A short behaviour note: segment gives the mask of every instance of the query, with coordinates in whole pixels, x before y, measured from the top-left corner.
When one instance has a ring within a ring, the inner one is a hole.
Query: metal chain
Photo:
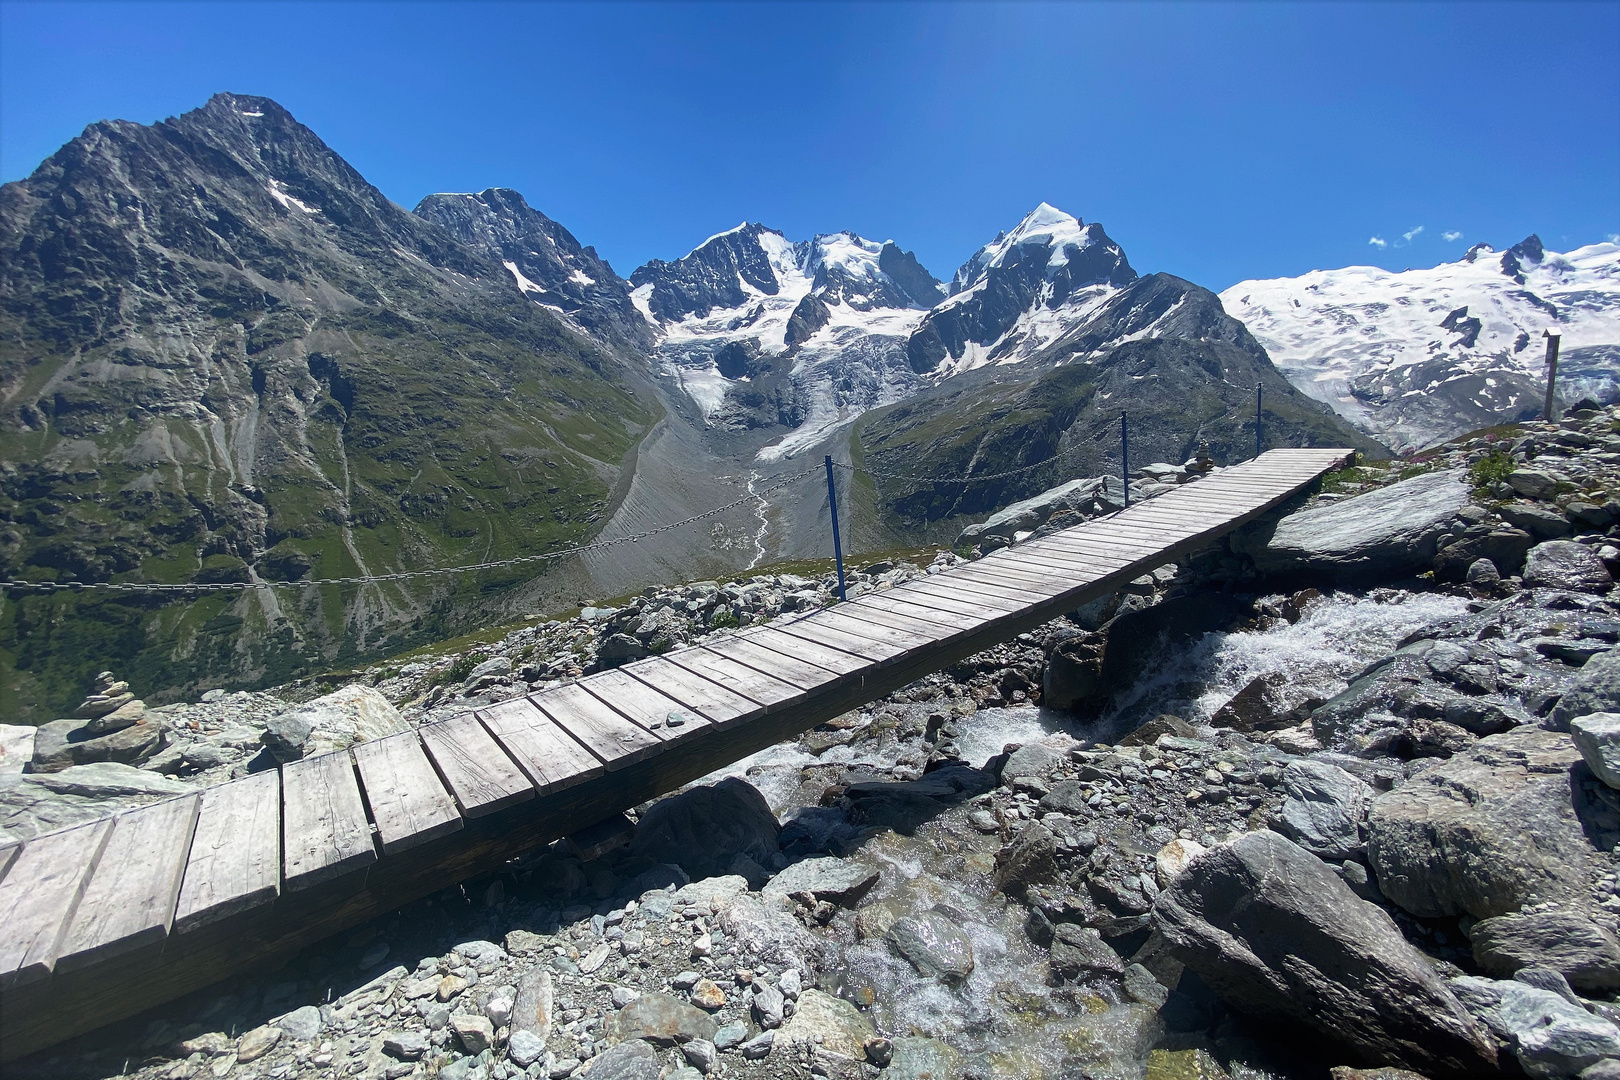
[[[127,582],[66,583],[0,580],[0,588],[50,592],[66,591],[189,592],[218,592],[277,587],[312,587],[326,585],[363,585],[482,571],[557,559],[640,541],[714,517],[752,502],[822,471],[822,466],[818,465],[783,479],[753,493],[690,517],[642,532],[555,551],[452,567],[397,572],[388,574],[291,581],[259,581],[216,583],[182,583],[178,584]]]

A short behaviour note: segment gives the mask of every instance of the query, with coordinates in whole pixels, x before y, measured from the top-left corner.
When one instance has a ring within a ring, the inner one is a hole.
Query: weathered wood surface
[[[192,840],[174,920],[175,932],[181,932],[273,900],[281,888],[281,780],[275,771],[266,771],[213,787],[203,794],[200,813]]]
[[[1343,460],[1346,451],[1277,451],[1115,514],[1000,551],[948,571],[661,656],[345,751],[293,763],[210,790],[0,849],[0,1061],[10,1058],[196,989],[254,963],[270,961],[682,785],[1100,597],[1291,499],[1302,487]]]
[[[462,818],[423,749],[416,732],[406,732],[356,745],[352,750],[384,854],[391,854],[461,828]]]
[[[103,958],[161,941],[168,934],[201,800],[200,795],[187,795],[120,813],[113,819],[111,831],[67,928],[55,969],[61,972],[87,966]]]
[[[285,889],[294,890],[307,888],[366,866],[377,858],[370,827],[347,749],[290,763],[281,769],[283,796],[283,857]]]

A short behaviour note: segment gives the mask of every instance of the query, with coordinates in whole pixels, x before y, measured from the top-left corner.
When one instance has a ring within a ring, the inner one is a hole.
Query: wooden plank
[[[78,905],[112,828],[112,818],[105,818],[70,829],[38,836],[25,842],[10,871],[0,883],[0,986],[10,987],[43,979],[53,970],[65,930]]]
[[[168,936],[201,800],[199,795],[186,795],[121,813],[113,819],[112,830],[66,932],[55,969],[59,974],[158,942]]]
[[[910,647],[899,644],[891,638],[878,638],[857,633],[829,619],[806,619],[773,624],[772,631],[796,640],[846,652],[867,664],[875,666],[906,655]]]
[[[739,636],[734,636],[703,646],[713,652],[806,690],[812,689],[837,680],[841,673],[815,664],[801,657],[784,655]]]
[[[778,629],[797,634],[806,623],[814,623],[819,630],[823,627],[891,648],[905,654],[935,644],[944,632],[944,627],[931,627],[924,631],[906,630],[860,617],[860,610],[856,608],[854,614],[844,614],[847,604],[837,607],[826,607],[809,619],[800,622],[778,623]]]
[[[467,711],[445,721],[425,725],[419,729],[425,748],[465,818],[480,817],[534,797],[535,787],[472,713]]]
[[[870,598],[881,610],[942,622],[965,629],[975,629],[983,623],[1014,611],[1020,611],[1032,605],[1030,601],[1000,595],[980,594],[954,588],[949,590],[913,591],[891,590],[882,597]]]
[[[707,717],[617,669],[596,674],[578,684],[619,713],[665,742],[711,733],[717,728]]]
[[[577,683],[565,684],[531,696],[529,700],[546,713],[558,727],[572,736],[612,771],[661,749],[662,741],[643,727],[633,723]]]
[[[606,767],[574,739],[561,730],[538,708],[526,698],[517,698],[478,710],[479,718],[510,756],[522,769],[542,795],[572,787],[604,772]]]
[[[959,579],[977,587],[1012,589],[1037,601],[1043,601],[1106,575],[1048,563],[1044,566],[1002,562],[988,566],[965,568]]]
[[[282,767],[284,888],[293,892],[361,869],[375,861],[377,856],[359,787],[347,749],[291,762]]]
[[[956,637],[980,624],[980,620],[939,612],[936,617],[920,613],[912,615],[894,611],[882,606],[855,601],[845,606],[844,614],[863,623],[876,623],[923,637],[928,645],[937,644]]]
[[[626,665],[620,670],[680,703],[687,709],[696,711],[721,727],[728,727],[744,718],[758,714],[759,704],[661,657],[657,657]]]
[[[803,637],[795,637],[773,627],[768,627],[739,637],[758,647],[768,649],[780,655],[793,656],[842,675],[854,674],[872,667],[872,661],[862,656]]]
[[[1026,544],[999,551],[993,556],[980,561],[986,566],[996,568],[1004,566],[1040,573],[1055,571],[1074,573],[1093,573],[1103,576],[1139,561],[1141,556],[1098,545],[1098,550],[1090,551],[1082,538],[1082,543],[1060,547],[1054,544]]]
[[[916,596],[938,595],[967,600],[991,599],[1013,607],[1025,607],[1044,602],[1065,589],[1046,580],[1038,586],[1029,578],[1010,575],[1003,577],[990,573],[986,576],[977,575],[965,570],[923,581],[912,582],[887,591],[884,595]]]
[[[699,648],[674,650],[665,656],[667,660],[696,674],[711,680],[766,707],[778,706],[804,698],[805,692],[802,688],[712,652]]]
[[[174,932],[181,933],[274,900],[280,891],[281,805],[280,775],[272,769],[208,788],[203,794],[200,813],[187,860],[174,921]]]
[[[384,854],[393,854],[462,828],[462,818],[424,751],[415,731],[409,731],[357,744],[352,749]]]

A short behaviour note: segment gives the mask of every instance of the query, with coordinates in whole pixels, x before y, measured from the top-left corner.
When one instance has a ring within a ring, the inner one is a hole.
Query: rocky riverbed
[[[1620,445],[1614,414],[1594,410],[1445,448],[1425,462],[1347,472],[1292,512],[1095,604],[634,811],[617,837],[584,851],[562,841],[304,952],[286,964],[66,1044],[13,1070],[18,1076],[594,1078],[770,1077],[1005,1078],[1356,1077],[1534,1076],[1620,1077],[1620,892],[1616,882],[1620,789]],[[826,600],[825,581],[773,577],[657,591],[627,606],[529,626],[470,654],[375,670],[324,700],[256,693],[140,712],[167,733],[148,756],[13,775],[0,793],[19,832],[105,803],[85,768],[184,787],[524,691],[620,658]],[[135,710],[110,674],[71,725]],[[5,760],[59,764],[43,730],[30,751],[11,739]],[[870,566],[859,586],[879,589],[930,567]],[[15,791],[55,784],[28,812]],[[1016,542],[1044,525],[1031,519],[997,540]]]

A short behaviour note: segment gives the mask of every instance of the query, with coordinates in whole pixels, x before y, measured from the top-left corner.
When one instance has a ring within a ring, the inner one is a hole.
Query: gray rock
[[[1261,573],[1279,575],[1310,573],[1337,581],[1368,580],[1396,576],[1427,568],[1436,555],[1437,543],[1469,499],[1469,489],[1460,470],[1429,473],[1346,500],[1286,515],[1271,528],[1236,535],[1232,546],[1252,557]]]
[[[659,801],[638,819],[629,853],[678,866],[694,880],[724,874],[738,855],[744,855],[763,865],[779,852],[777,819],[757,788],[733,776],[713,785],[700,786]]]
[[[531,968],[522,974],[518,981],[513,1010],[509,1023],[513,1031],[528,1031],[544,1040],[550,1036],[554,999],[553,979],[551,972],[543,968]]]
[[[43,724],[37,729],[29,768],[32,773],[56,772],[74,765],[107,762],[134,764],[146,760],[160,749],[164,735],[164,727],[148,718],[109,734],[96,735],[82,719],[64,719]]]
[[[468,1054],[477,1055],[493,1046],[495,1038],[493,1025],[487,1017],[481,1015],[463,1014],[453,1014],[450,1019],[450,1027]]]
[[[965,530],[955,543],[960,547],[987,537],[1011,542],[1019,532],[1031,532],[1059,511],[1080,511],[1091,507],[1097,495],[1104,487],[1101,478],[1085,478],[1071,481],[1005,507],[971,531]]]
[[[825,1052],[860,1061],[864,1056],[867,1041],[876,1036],[876,1029],[872,1021],[850,1002],[818,990],[805,990],[792,1017],[781,1029],[780,1036],[787,1044],[807,1043]]]
[[[1537,540],[1526,530],[1477,524],[1468,527],[1460,537],[1440,549],[1434,560],[1436,578],[1441,581],[1454,582],[1465,580],[1473,565],[1482,560],[1488,561],[1499,574],[1516,572],[1522,567],[1526,553]]]
[[[1085,785],[1078,781],[1064,780],[1053,784],[1051,790],[1041,798],[1039,805],[1042,811],[1077,815],[1087,812],[1087,799],[1085,793]]]
[[[109,761],[72,766],[57,772],[26,776],[26,780],[59,794],[101,799],[136,796],[158,797],[186,793],[195,789],[186,783],[128,765]]]
[[[703,1039],[693,1039],[680,1047],[685,1060],[703,1074],[707,1074],[713,1071],[718,1059],[718,1051],[714,1043]]]
[[[1575,718],[1570,723],[1570,733],[1589,769],[1610,788],[1620,789],[1620,713],[1602,712]]]
[[[1132,963],[1125,968],[1122,981],[1122,988],[1130,999],[1154,1009],[1161,1009],[1168,999],[1169,991],[1154,975],[1148,968],[1139,963]]]
[[[639,1039],[630,1039],[607,1049],[593,1059],[588,1075],[593,1080],[660,1080],[660,1066],[658,1054],[655,1048],[647,1042]]]
[[[1536,901],[1583,901],[1608,867],[1587,833],[1588,823],[1597,831],[1620,830],[1620,819],[1604,804],[1594,801],[1571,769],[1581,757],[1567,735],[1539,729],[1523,728],[1482,739],[1467,751],[1421,773],[1374,800],[1368,822],[1368,856],[1383,895],[1412,914],[1429,919],[1468,913],[1482,919],[1510,913]]]
[[[1608,1058],[1620,1056],[1620,1028],[1564,1000],[1559,994],[1517,982],[1467,976],[1450,980],[1447,986],[1498,1036],[1507,1042],[1526,1073],[1535,1077],[1570,1077]]]
[[[1427,959],[1407,943],[1386,912],[1357,898],[1326,864],[1276,833],[1260,829],[1199,857],[1160,894],[1155,906],[1157,924],[1175,959],[1192,969],[1232,1007],[1263,1019],[1282,1019],[1309,1025],[1363,1057],[1407,1063],[1429,1075],[1468,1076],[1494,1069],[1495,1050],[1487,1034],[1439,980]]]
[[[1544,471],[1525,468],[1519,468],[1510,473],[1506,480],[1507,484],[1522,496],[1534,499],[1546,499],[1556,494],[1558,483],[1556,479]]]
[[[737,1052],[747,1060],[763,1060],[771,1054],[775,1039],[775,1031],[766,1030],[738,1045]]]
[[[760,1027],[768,1030],[781,1027],[784,1017],[785,999],[778,989],[757,979],[753,981],[752,1012]]]
[[[788,901],[779,895],[760,895],[744,894],[729,902],[720,913],[719,924],[735,951],[764,963],[803,967],[821,947],[820,940],[810,933],[795,917]]]
[[[507,1056],[514,1064],[525,1068],[542,1057],[545,1052],[546,1040],[528,1030],[513,1030],[508,1038],[507,1049]]]
[[[1487,558],[1478,558],[1469,564],[1464,580],[1471,585],[1493,585],[1501,580],[1501,574],[1496,564]]]
[[[1372,787],[1336,766],[1316,760],[1297,760],[1288,764],[1281,776],[1286,798],[1279,812],[1279,830],[1300,846],[1323,859],[1343,860],[1361,852],[1364,847],[1362,829],[1375,793]]]
[[[961,1080],[963,1069],[960,1053],[945,1043],[929,1037],[913,1036],[893,1039],[893,1055],[883,1074],[884,1080]]]
[[[1559,972],[1575,988],[1588,991],[1620,989],[1620,943],[1611,931],[1594,920],[1591,915],[1573,907],[1531,912],[1521,912],[1485,919],[1475,923],[1470,932],[1474,958],[1483,971],[1507,978],[1528,967],[1543,966]]]
[[[429,1043],[425,1034],[415,1031],[391,1032],[384,1036],[382,1045],[385,1053],[397,1059],[405,1061],[416,1061],[423,1057],[427,1051]]]
[[[1056,645],[1047,656],[1042,679],[1042,703],[1046,708],[1072,710],[1093,695],[1102,684],[1103,652],[1098,645],[1078,639],[1071,638]],[[1100,603],[1111,603],[1114,597],[1105,597]]]
[[[300,759],[304,756],[305,748],[313,731],[313,721],[297,710],[293,710],[271,719],[261,737],[263,744],[278,761],[284,763]]]
[[[1570,536],[1574,529],[1564,515],[1551,508],[1530,502],[1511,502],[1499,507],[1498,511],[1503,518],[1518,529],[1522,530],[1541,540],[1551,540]]]
[[[1021,746],[1009,756],[1001,772],[1003,784],[1010,784],[1016,779],[1026,777],[1046,778],[1067,762],[1065,756],[1050,748],[1036,743]]]
[[[1104,941],[1100,931],[1094,928],[1071,923],[1057,923],[1053,929],[1053,938],[1050,948],[1050,963],[1053,974],[1062,979],[1072,981],[1087,981],[1099,978],[1118,978],[1124,974],[1125,964],[1116,952]]]
[[[719,1028],[711,1040],[718,1050],[729,1050],[741,1044],[747,1037],[747,1025],[741,1022],[734,1022]]]
[[[1568,540],[1553,540],[1536,546],[1529,551],[1522,577],[1526,586],[1551,588],[1575,591],[1605,592],[1613,583],[1613,578],[1602,561],[1591,547]]]
[[[855,905],[879,879],[879,871],[853,861],[831,857],[813,857],[787,866],[766,885],[764,892],[786,895],[809,893],[817,899],[847,906]]]
[[[306,1005],[292,1011],[274,1020],[273,1023],[287,1033],[293,1039],[306,1042],[313,1041],[320,1033],[322,1026],[321,1012],[316,1006]]]
[[[1514,973],[1513,980],[1557,994],[1569,1003],[1585,1008],[1585,1004],[1576,994],[1563,974],[1551,968],[1539,965],[1532,965],[1520,969]]]
[[[641,1039],[660,1046],[671,1046],[698,1038],[714,1041],[718,1030],[716,1022],[703,1010],[670,995],[655,992],[644,994],[619,1011],[610,1023],[618,1038],[628,1040]]]
[[[908,961],[921,974],[951,984],[959,983],[973,971],[974,961],[971,941],[956,922],[937,910],[931,909],[916,916],[899,918],[886,932],[885,939],[893,950]]]
[[[1001,849],[996,856],[995,883],[997,888],[1016,895],[1030,886],[1053,882],[1058,872],[1056,861],[1056,840],[1052,833],[1037,822],[1030,822],[1023,827],[1008,846]]]
[[[514,669],[511,660],[505,656],[496,656],[475,666],[464,681],[466,683],[474,683],[486,676],[503,676],[508,674]]]
[[[1551,715],[1554,725],[1565,728],[1577,717],[1601,712],[1620,712],[1620,649],[1612,649],[1593,656],[1580,669],[1575,678],[1559,700]]]

